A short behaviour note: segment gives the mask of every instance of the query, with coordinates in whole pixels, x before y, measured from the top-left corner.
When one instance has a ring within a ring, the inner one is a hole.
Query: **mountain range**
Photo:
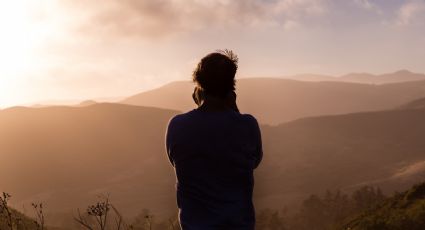
[[[62,225],[60,213],[69,218],[75,210],[93,202],[98,194],[110,194],[112,202],[128,216],[134,216],[145,207],[160,217],[167,217],[176,213],[174,189],[175,179],[173,170],[164,153],[164,134],[168,120],[178,111],[145,107],[103,103],[80,107],[13,108],[0,111],[0,151],[4,160],[0,162],[0,173],[1,189],[13,194],[16,208],[34,201],[44,201],[49,218],[57,221],[53,224]],[[385,192],[403,189],[422,178],[425,143],[421,140],[425,133],[425,109],[406,108],[383,111],[306,118],[276,126],[262,125],[264,152],[263,162],[256,172],[255,201],[258,209],[292,207],[310,194],[322,192],[327,189],[339,189],[350,191],[364,184],[382,185]]]
[[[343,114],[356,112],[375,111],[390,109],[403,105],[418,98],[425,97],[425,81],[418,81],[379,85],[338,82],[307,82],[283,79],[263,78],[253,78],[251,79],[239,79],[237,83],[237,100],[240,110],[254,115],[261,123],[275,125],[305,117]],[[190,82],[173,82],[162,87],[131,96],[121,101],[121,103],[133,105],[154,107],[171,109],[181,111],[188,111],[195,107],[191,97],[194,85]]]
[[[254,200],[258,209],[271,208],[295,207],[309,195],[337,189],[350,192],[363,185],[378,185],[387,193],[405,189],[423,179],[425,175],[425,143],[422,139],[425,134],[425,81],[420,81],[378,85],[336,82],[305,82],[281,79],[241,79],[238,83],[238,101],[241,111],[254,114],[261,123],[264,151],[264,160],[255,173],[256,182]],[[193,86],[190,82],[176,82],[157,89],[133,96],[121,102],[128,104],[84,102],[76,106],[56,106],[36,108],[26,107],[16,107],[0,110],[0,178],[0,189],[13,195],[13,204],[17,209],[32,202],[44,202],[49,224],[65,226],[72,220],[72,214],[78,208],[84,208],[93,202],[98,194],[110,194],[111,202],[127,216],[131,217],[147,208],[159,218],[166,218],[176,213],[174,172],[165,154],[164,137],[167,124],[171,117],[193,107],[190,97]]]
[[[352,73],[336,77],[335,76],[312,74],[302,74],[290,76],[285,76],[281,78],[290,79],[304,81],[311,81],[315,82],[326,81],[333,81],[354,83],[373,84],[381,84],[396,83],[414,81],[418,81],[425,80],[425,74],[419,73],[414,73],[408,70],[400,70],[395,72],[382,74],[377,75],[368,73]]]

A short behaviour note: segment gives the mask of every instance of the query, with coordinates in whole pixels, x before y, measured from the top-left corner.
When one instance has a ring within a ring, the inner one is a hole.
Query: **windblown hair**
[[[217,52],[208,54],[208,55],[201,59],[193,73],[193,82],[195,82],[199,88],[203,90],[205,93],[213,96],[224,97],[230,92],[235,90],[235,76],[238,66],[238,59],[237,55],[230,50],[224,49],[226,50],[218,50]]]

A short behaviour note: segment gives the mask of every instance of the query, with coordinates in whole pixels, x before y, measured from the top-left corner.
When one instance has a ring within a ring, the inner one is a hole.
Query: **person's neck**
[[[223,111],[227,110],[232,109],[226,101],[227,100],[218,97],[214,97],[210,96],[204,99],[202,103],[198,108],[199,110],[204,111],[212,112],[219,111]]]

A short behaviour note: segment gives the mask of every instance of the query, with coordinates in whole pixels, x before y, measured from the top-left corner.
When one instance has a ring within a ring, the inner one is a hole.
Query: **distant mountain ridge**
[[[425,74],[419,73],[415,73],[408,70],[400,70],[392,73],[378,74],[378,75],[367,73],[352,73],[336,77],[328,75],[308,74],[302,74],[290,76],[281,77],[285,79],[290,79],[304,81],[320,82],[323,81],[332,81],[353,83],[372,84],[383,84],[396,83],[425,80]]]
[[[420,98],[405,104],[400,107],[400,109],[418,109],[425,108],[425,96],[424,98]]]
[[[405,82],[379,85],[339,82],[306,82],[286,79],[264,78],[244,78],[237,80],[237,100],[239,108],[242,112],[254,114],[261,123],[274,125],[306,117],[343,114],[368,111],[376,111],[395,108],[419,98],[425,97],[425,81]],[[157,107],[182,111],[188,111],[196,107],[191,97],[194,85],[190,81],[185,82],[173,82],[161,87],[125,98],[121,103],[133,105]]]

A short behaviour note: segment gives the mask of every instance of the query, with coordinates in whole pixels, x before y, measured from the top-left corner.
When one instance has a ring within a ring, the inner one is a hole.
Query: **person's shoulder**
[[[253,115],[249,114],[240,114],[243,120],[247,122],[248,123],[255,125],[258,125],[258,121],[257,120]]]
[[[187,112],[179,114],[178,114],[174,116],[170,119],[169,124],[175,124],[183,122],[190,118],[193,114],[194,110],[192,110]]]
[[[249,114],[240,114],[243,119],[249,121],[253,122],[257,122],[257,120],[253,115]]]

